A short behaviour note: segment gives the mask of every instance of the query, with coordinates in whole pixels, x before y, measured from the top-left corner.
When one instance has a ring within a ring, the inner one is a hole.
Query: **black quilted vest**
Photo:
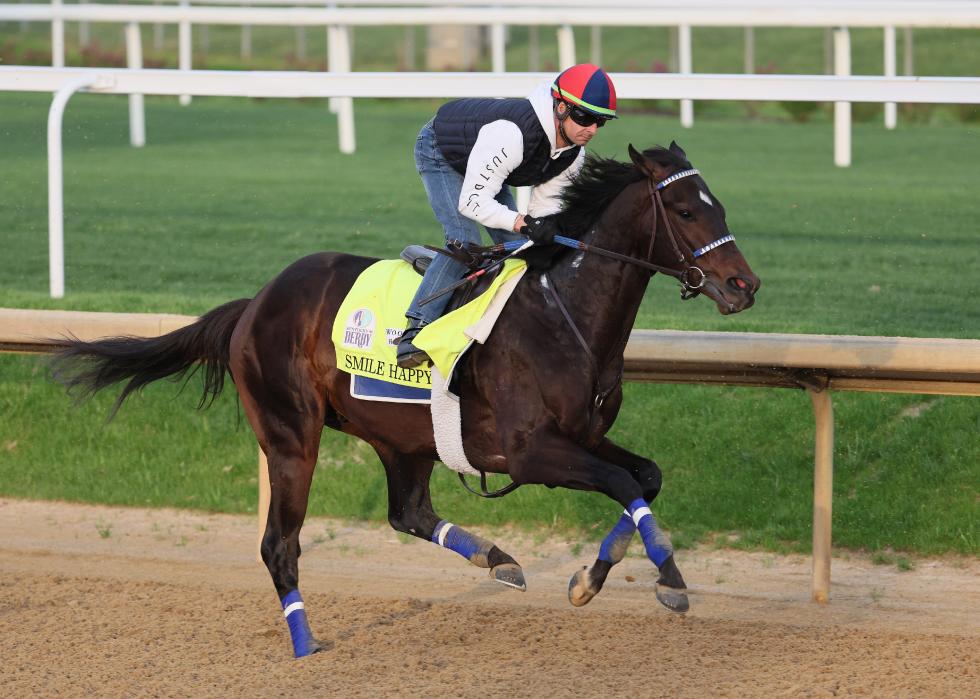
[[[562,152],[558,158],[552,159],[550,142],[529,100],[521,98],[503,99],[468,98],[452,101],[442,106],[436,114],[433,126],[439,148],[445,158],[457,172],[464,175],[469,156],[481,128],[487,124],[501,119],[513,122],[519,127],[523,135],[524,152],[522,163],[506,178],[505,183],[512,186],[532,186],[548,181],[565,170],[574,162],[580,150],[578,146]]]

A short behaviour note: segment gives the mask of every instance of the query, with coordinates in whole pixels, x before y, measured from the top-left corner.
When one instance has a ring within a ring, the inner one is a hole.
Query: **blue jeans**
[[[416,165],[437,220],[443,226],[446,242],[457,240],[467,243],[481,244],[481,234],[477,223],[458,212],[458,204],[464,178],[446,160],[437,146],[431,119],[422,129],[417,138],[414,154]],[[465,265],[445,255],[438,254],[427,269],[421,284],[406,313],[407,317],[430,323],[441,316],[452,295],[447,294],[424,305],[420,305],[421,300],[459,280],[467,271]],[[487,228],[488,233],[495,244],[520,238],[518,234],[511,231]],[[516,211],[515,199],[506,184],[494,199]]]

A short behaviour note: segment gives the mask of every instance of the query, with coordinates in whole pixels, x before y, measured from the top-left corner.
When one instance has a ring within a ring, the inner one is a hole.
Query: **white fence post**
[[[538,72],[540,64],[540,34],[538,25],[533,25],[528,28],[528,40],[529,44],[528,55],[529,60],[528,69],[531,72]]]
[[[86,21],[80,21],[78,25],[79,39],[79,45],[83,48],[87,47],[90,43],[90,24]],[[86,6],[90,3],[81,1],[80,5]]]
[[[884,73],[885,77],[896,77],[896,32],[894,26],[886,26],[884,29]],[[886,102],[884,105],[884,124],[886,129],[895,129],[897,124],[897,104],[894,102]]]
[[[601,66],[602,60],[602,27],[598,25],[591,26],[590,49],[590,60],[594,65]]]
[[[504,24],[500,23],[492,24],[490,29],[491,35],[492,69],[493,73],[501,73],[506,72],[506,53],[505,49],[506,43],[506,28]]]
[[[416,26],[407,26],[404,30],[403,61],[402,59],[405,70],[412,71],[416,70],[416,56],[417,52],[416,47]]]
[[[192,70],[192,51],[193,53],[191,25],[189,19],[184,19],[179,22],[178,33],[179,54],[178,61],[178,66],[179,70]],[[181,95],[179,98],[179,103],[186,106],[191,103],[191,95]],[[180,4],[181,8],[187,8],[189,4],[188,0],[181,0]]]
[[[678,32],[679,73],[684,74],[689,74],[693,72],[692,51],[692,37],[690,25],[679,25]],[[680,119],[682,127],[687,128],[693,127],[694,119],[693,100],[680,100]]]
[[[337,35],[339,27],[332,25],[327,27],[327,68],[328,72],[340,71],[339,64],[340,60],[337,53],[340,40]],[[328,100],[328,110],[332,113],[337,113],[339,108],[337,97],[330,97]]]
[[[574,32],[571,25],[562,25],[557,29],[557,33],[559,54],[559,69],[564,70],[576,64]]]
[[[851,163],[851,102],[834,102],[834,163],[839,167],[849,167]],[[851,72],[851,55],[849,31],[847,27],[839,27],[834,30],[834,62],[835,76],[849,76]]]
[[[52,63],[52,67],[61,68],[65,66],[65,51],[64,20],[57,14],[53,18],[51,23]],[[62,7],[62,0],[51,0],[52,9],[57,13]]]
[[[144,95],[140,93],[129,94],[130,139],[132,147],[143,147],[145,143]],[[127,54],[127,68],[137,70],[142,68],[142,52],[140,27],[136,22],[126,24],[125,33],[125,39]]]
[[[164,43],[164,25],[158,22],[153,24],[153,42],[154,50],[161,51]],[[154,0],[154,6],[160,6],[160,0]]]
[[[351,48],[349,38],[349,28],[345,26],[330,26],[328,30],[328,67],[330,72],[351,72]],[[352,97],[336,97],[329,100],[330,111],[337,113],[338,118],[339,142],[340,153],[351,154],[356,151],[355,130]]]
[[[412,71],[416,70],[416,27],[409,26],[404,29],[402,64],[405,70]]]
[[[96,76],[89,74],[77,77],[64,85],[55,93],[49,112],[47,130],[48,161],[49,239],[49,279],[50,297],[55,298],[63,298],[65,292],[63,214],[63,169],[62,132],[63,116],[68,100],[78,89],[95,84],[97,80]]]

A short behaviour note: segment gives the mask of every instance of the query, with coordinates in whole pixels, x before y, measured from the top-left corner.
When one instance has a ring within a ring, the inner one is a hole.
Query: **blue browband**
[[[700,171],[694,168],[686,170],[680,171],[657,183],[656,188],[657,190],[661,190],[670,184],[678,180],[692,175],[696,175],[700,174]]]

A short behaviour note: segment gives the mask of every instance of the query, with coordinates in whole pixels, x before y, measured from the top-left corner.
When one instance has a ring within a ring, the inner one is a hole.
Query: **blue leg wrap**
[[[481,542],[479,538],[445,520],[441,520],[434,529],[431,540],[439,545],[456,552],[468,560],[472,559],[481,549]]]
[[[642,498],[632,501],[628,507],[628,512],[640,533],[646,549],[648,556],[659,568],[668,557],[674,552],[667,536],[661,531],[646,502]]]
[[[612,530],[605,538],[600,547],[598,558],[603,561],[614,564],[621,561],[636,530],[636,527],[630,514],[624,511],[620,518]]]
[[[292,590],[283,597],[281,601],[285,618],[290,631],[295,657],[302,657],[312,654],[318,647],[312,635],[308,622],[303,601],[298,590]]]

